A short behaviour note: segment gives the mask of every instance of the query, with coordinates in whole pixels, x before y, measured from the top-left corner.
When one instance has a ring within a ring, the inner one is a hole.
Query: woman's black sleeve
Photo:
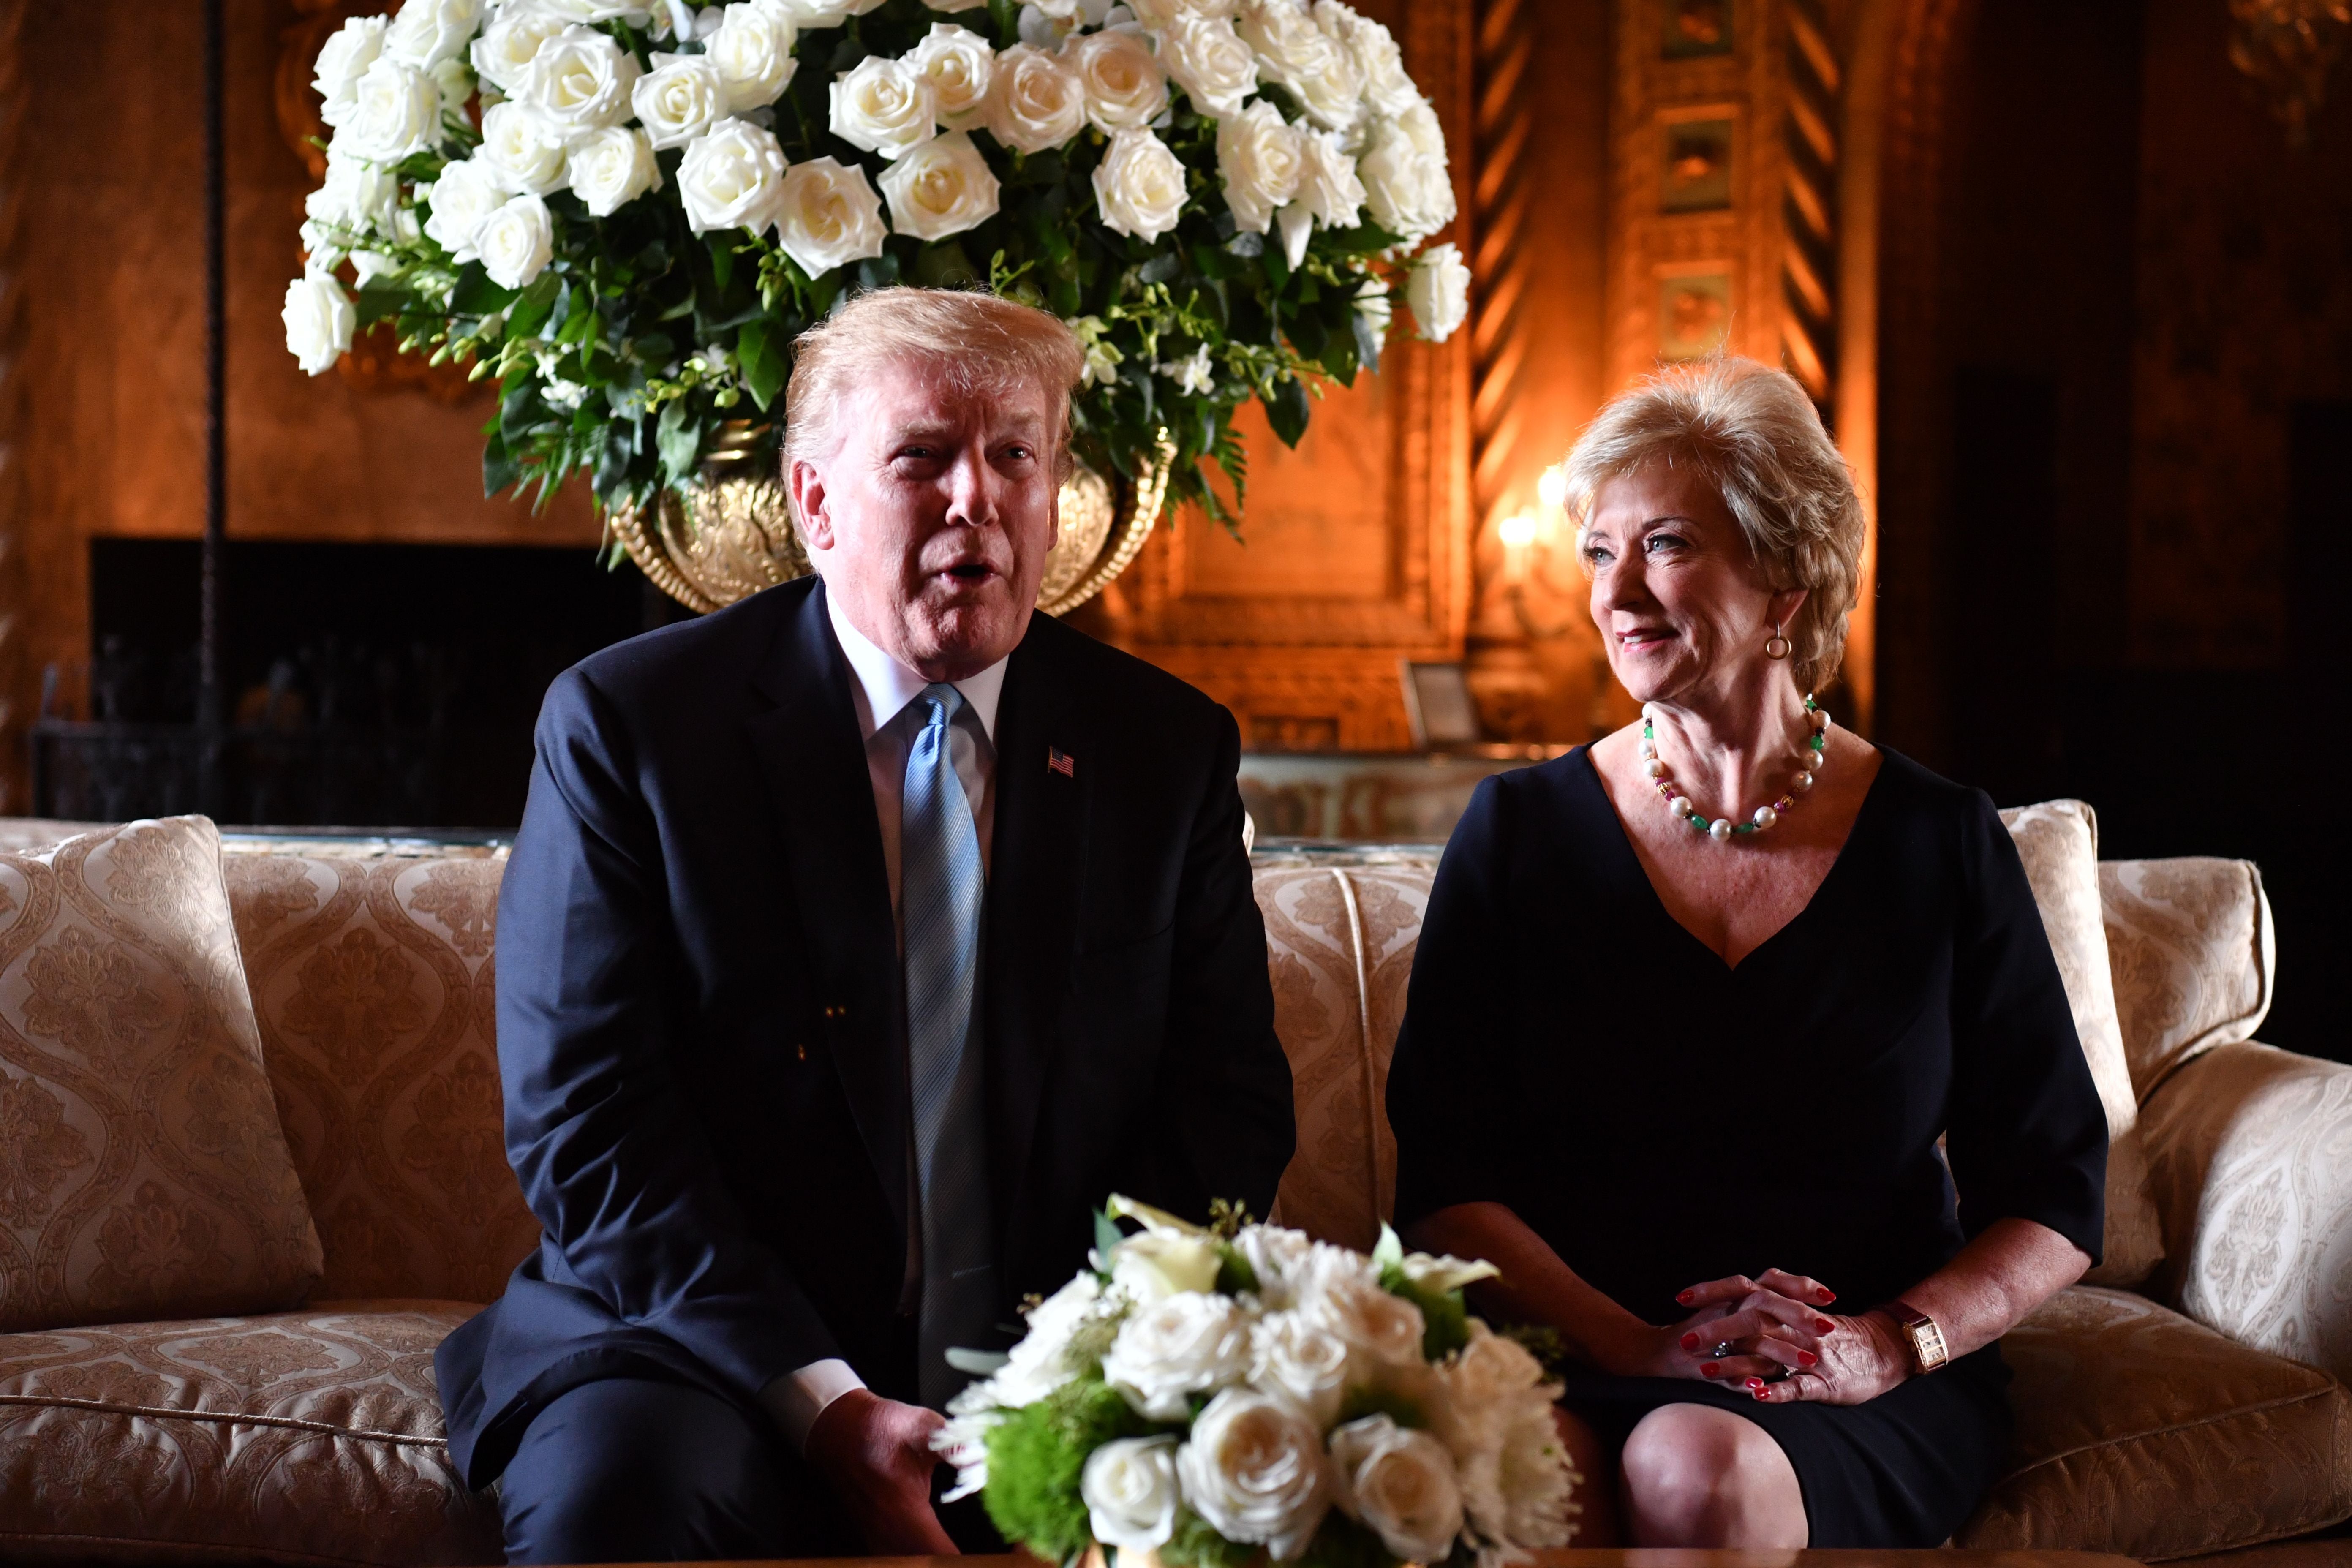
[[[2102,1253],[2107,1125],[2040,911],[2015,846],[1988,798],[1979,792],[1959,836],[1961,906],[1956,926],[1951,1013],[1954,1061],[1948,1147],[1963,1228],[1971,1239],[2003,1216],[2034,1221],[2066,1237],[2097,1262]]]
[[[1396,1222],[1403,1226],[1444,1207],[1474,1201],[1512,1201],[1507,1151],[1520,1142],[1511,1126],[1511,1057],[1522,1037],[1517,987],[1523,981],[1507,899],[1512,834],[1512,796],[1497,777],[1481,783],[1448,843],[1435,877],[1413,964],[1387,1089],[1387,1110],[1397,1145]]]

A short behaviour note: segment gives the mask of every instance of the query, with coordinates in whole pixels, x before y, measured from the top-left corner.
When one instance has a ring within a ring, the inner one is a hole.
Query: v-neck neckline
[[[1656,916],[1712,962],[1724,977],[1735,977],[1808,917],[1837,881],[1866,822],[1871,820],[1887,771],[1887,754],[1882,747],[1879,765],[1830,868],[1803,905],[1734,963],[1678,919],[1667,904],[1633,842],[1628,828],[1592,762],[1589,744],[1576,752],[1587,784],[1616,835],[1624,863],[1646,894]]]

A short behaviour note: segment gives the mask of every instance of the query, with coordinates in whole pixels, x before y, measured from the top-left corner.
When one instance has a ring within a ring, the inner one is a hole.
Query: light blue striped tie
[[[919,1195],[923,1275],[919,1328],[919,1390],[923,1404],[938,1409],[970,1379],[949,1367],[944,1353],[952,1347],[984,1347],[995,1315],[993,1254],[985,1142],[983,1072],[977,1003],[985,881],[973,811],[951,761],[949,725],[964,700],[951,685],[929,685],[918,699],[925,721],[909,751],[903,788],[901,883],[908,1053]]]

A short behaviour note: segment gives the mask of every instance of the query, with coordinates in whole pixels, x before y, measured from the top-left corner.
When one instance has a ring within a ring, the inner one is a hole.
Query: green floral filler
[[[407,0],[395,16],[355,17],[320,50],[315,84],[330,127],[325,183],[306,202],[305,268],[285,299],[288,347],[313,374],[333,366],[357,330],[382,325],[405,352],[498,381],[499,411],[486,427],[485,490],[551,490],[581,475],[608,510],[692,478],[725,421],[751,418],[773,454],[796,336],[855,292],[897,283],[984,289],[1048,309],[1070,323],[1087,354],[1074,436],[1079,458],[1100,474],[1133,474],[1166,437],[1176,452],[1167,504],[1191,500],[1233,527],[1247,469],[1234,416],[1255,400],[1281,440],[1297,445],[1320,387],[1377,368],[1394,301],[1405,300],[1424,336],[1444,340],[1465,317],[1467,273],[1454,246],[1422,247],[1455,212],[1444,132],[1386,28],[1334,0],[1049,0],[929,6],[918,0]]]

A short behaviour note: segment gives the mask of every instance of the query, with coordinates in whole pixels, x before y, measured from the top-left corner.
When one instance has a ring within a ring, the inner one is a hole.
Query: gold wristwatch
[[[1932,1318],[1898,1299],[1886,1309],[1900,1325],[1910,1346],[1916,1371],[1921,1373],[1931,1373],[1948,1364],[1949,1352],[1941,1329]]]

